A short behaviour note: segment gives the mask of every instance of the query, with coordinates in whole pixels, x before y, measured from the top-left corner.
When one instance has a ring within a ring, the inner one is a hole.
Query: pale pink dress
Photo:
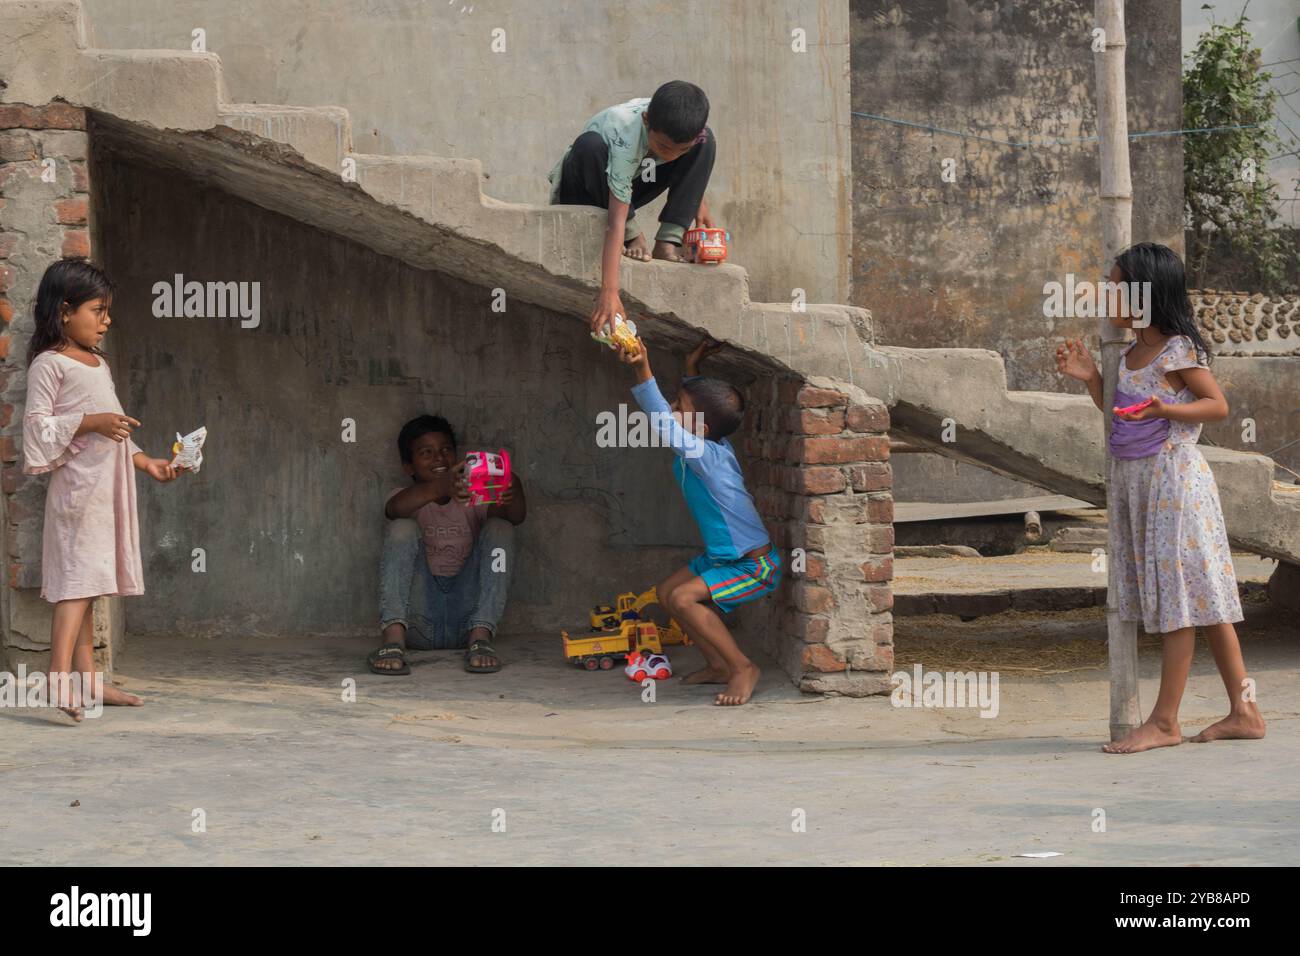
[[[139,538],[133,455],[141,450],[129,439],[120,443],[95,432],[74,437],[85,413],[123,413],[106,360],[99,356],[99,367],[91,367],[50,349],[38,355],[29,368],[23,436],[23,471],[28,474],[51,472],[44,511],[41,595],[50,602],[104,595],[137,595],[144,592]]]

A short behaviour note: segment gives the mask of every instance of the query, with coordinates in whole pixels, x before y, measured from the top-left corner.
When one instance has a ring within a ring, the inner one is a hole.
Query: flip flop
[[[368,656],[369,669],[374,673],[386,676],[398,676],[409,675],[411,671],[409,664],[405,661],[404,648],[396,643],[388,643],[373,651]],[[378,667],[377,663],[382,660],[394,659],[401,660],[401,667],[395,669]]]
[[[467,673],[494,673],[500,670],[502,666],[499,656],[487,639],[479,639],[474,641],[466,648],[464,656],[464,668]],[[498,662],[494,665],[482,666],[474,666],[469,663],[474,656],[495,658]]]

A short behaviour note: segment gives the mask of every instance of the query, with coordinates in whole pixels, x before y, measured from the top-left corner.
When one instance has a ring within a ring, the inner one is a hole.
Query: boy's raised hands
[[[653,377],[648,355],[648,351],[639,335],[636,340],[637,348],[636,352],[631,352],[621,346],[618,347],[618,354],[621,361],[633,367],[637,377],[637,382],[645,382]]]
[[[686,372],[688,376],[694,376],[699,374],[699,367],[703,360],[721,350],[725,346],[706,335],[695,348],[686,358]]]

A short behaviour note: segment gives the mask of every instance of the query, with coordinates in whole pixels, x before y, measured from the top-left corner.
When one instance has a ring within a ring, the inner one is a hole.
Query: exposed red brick
[[[855,465],[848,469],[848,477],[854,492],[864,492],[888,490],[892,488],[892,468],[887,464],[873,463],[862,465]]]
[[[881,403],[877,405],[853,405],[849,407],[846,417],[846,424],[849,429],[856,432],[869,432],[886,433],[889,429],[890,419],[887,407]]]
[[[865,581],[871,583],[877,583],[892,580],[893,574],[892,556],[881,558],[875,558],[860,565]]]
[[[64,225],[83,225],[87,223],[88,209],[88,200],[85,196],[55,201],[56,221]]]
[[[15,129],[40,129],[85,130],[86,126],[85,110],[65,103],[54,102],[41,106],[33,106],[22,104],[10,104],[0,105],[0,130]]]
[[[0,262],[0,293],[4,293],[8,291],[11,286],[14,274],[14,270],[9,266]]]
[[[0,361],[7,360],[9,353],[12,340],[11,335],[0,335]]]
[[[804,520],[816,524],[826,524],[826,516],[825,500],[821,497],[804,498],[800,516]]]
[[[817,388],[813,386],[805,385],[798,390],[796,404],[800,407],[806,408],[840,406],[847,406],[849,399],[846,394],[833,390]]]
[[[877,524],[889,524],[893,523],[894,507],[892,497],[869,498],[865,511],[866,521]]]
[[[11,255],[17,244],[18,236],[14,233],[0,233],[0,259],[7,258]]]
[[[873,611],[881,612],[890,610],[893,606],[893,598],[892,589],[886,585],[868,587],[866,596]]]
[[[5,298],[0,297],[0,320],[7,325],[12,321],[14,314],[12,304]]]
[[[867,529],[866,540],[868,551],[874,554],[888,553],[892,552],[894,541],[894,530],[891,524],[890,525],[872,526]]]
[[[826,575],[826,563],[823,557],[805,552],[805,559],[804,557],[805,568],[802,575],[805,579],[814,582],[824,582]]]
[[[0,460],[7,462],[16,462],[18,459],[18,452],[15,440],[12,435],[2,435],[0,438]],[[7,345],[8,337],[0,338],[0,343]]]
[[[843,472],[839,468],[827,467],[805,467],[786,469],[783,485],[788,492],[805,495],[836,493],[844,490],[848,483]]]
[[[865,461],[883,461],[888,459],[889,451],[888,438],[884,436],[868,437],[830,437],[796,438],[790,441],[789,456],[792,460],[812,464],[825,464],[832,463],[843,464]]]
[[[24,130],[1,130],[0,135],[0,162],[6,163],[19,162],[27,162],[40,158],[40,150],[34,138]]]
[[[21,469],[15,466],[9,465],[5,465],[0,471],[0,489],[6,494],[13,494],[17,489],[22,476]]]
[[[90,254],[90,242],[88,233],[84,230],[71,230],[65,230],[61,253],[64,257],[83,257],[88,258]]]
[[[792,610],[787,613],[786,624],[786,629],[792,637],[811,643],[824,643],[829,631],[829,619],[813,616]]]
[[[789,453],[790,439],[783,435],[767,437],[763,439],[763,457],[771,461],[784,462],[789,459]]]
[[[804,648],[802,654],[802,660],[805,667],[822,673],[843,671],[847,668],[845,662],[839,659],[833,651],[823,643],[809,643]]]
[[[816,614],[828,611],[834,606],[834,599],[832,594],[827,588],[804,582],[799,582],[794,589],[794,604],[800,611],[810,614]]]
[[[796,434],[811,435],[838,435],[845,427],[845,412],[840,409],[790,409],[787,418],[787,428]]]

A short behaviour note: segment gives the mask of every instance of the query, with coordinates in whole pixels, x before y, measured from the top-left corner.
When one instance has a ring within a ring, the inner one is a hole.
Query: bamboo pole
[[[1100,155],[1103,280],[1107,280],[1115,255],[1131,244],[1132,196],[1126,110],[1124,0],[1095,0],[1095,23],[1105,31],[1104,48],[1094,54],[1097,84],[1097,117]],[[1108,583],[1106,610],[1110,680],[1110,735],[1113,742],[1142,723],[1138,694],[1136,623],[1119,620],[1116,581],[1116,523],[1109,519],[1107,559]],[[1104,315],[1100,320],[1104,411],[1113,407],[1120,358],[1127,336],[1124,329],[1114,328]],[[1110,437],[1112,417],[1107,411],[1103,415],[1106,439]],[[1109,487],[1111,459],[1107,448],[1105,478]]]

